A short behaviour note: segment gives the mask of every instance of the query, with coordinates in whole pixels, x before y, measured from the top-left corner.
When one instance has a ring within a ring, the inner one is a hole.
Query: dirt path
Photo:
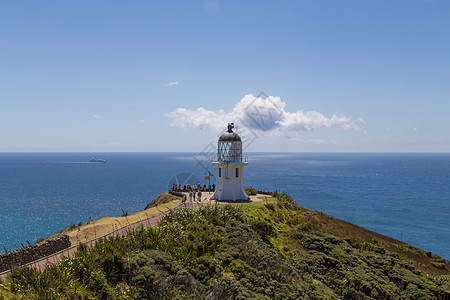
[[[164,215],[168,213],[171,210],[165,211],[155,216],[142,220],[136,222],[122,227],[118,229],[98,237],[89,240],[83,243],[89,248],[93,248],[98,241],[105,238],[111,237],[124,236],[133,231],[142,225],[147,228],[153,227],[159,222],[160,222]],[[26,264],[24,266],[33,268],[42,271],[49,265],[55,264],[65,257],[70,257],[74,255],[78,250],[79,243],[70,247],[58,252]],[[200,205],[200,203],[183,203],[172,209],[187,208],[191,209]],[[4,281],[9,273],[9,270],[4,272],[0,273],[0,280]]]

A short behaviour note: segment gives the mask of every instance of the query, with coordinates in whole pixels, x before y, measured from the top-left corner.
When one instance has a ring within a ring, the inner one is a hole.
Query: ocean
[[[300,206],[319,211],[402,241],[450,259],[450,154],[362,153],[248,153],[249,164],[244,170],[244,184],[262,190],[278,190],[290,194]],[[207,158],[195,153],[0,153],[0,251],[10,251],[56,233],[71,225],[108,216],[120,216],[126,211],[133,213],[144,209],[147,204],[159,194],[164,192],[175,183],[205,183],[204,177],[208,166]],[[105,159],[108,163],[88,163],[92,157]]]

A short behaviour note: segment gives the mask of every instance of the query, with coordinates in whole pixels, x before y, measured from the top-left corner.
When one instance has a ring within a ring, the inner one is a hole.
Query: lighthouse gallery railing
[[[210,157],[210,161],[213,162],[239,162],[248,163],[248,157],[246,156],[240,155],[234,156],[236,155],[218,155]]]

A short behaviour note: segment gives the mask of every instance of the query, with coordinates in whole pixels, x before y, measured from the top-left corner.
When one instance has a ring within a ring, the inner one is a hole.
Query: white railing
[[[240,155],[236,156],[230,155],[218,155],[210,157],[210,161],[213,162],[223,162],[227,163],[230,162],[237,163],[239,162],[248,163],[248,157],[246,156]]]

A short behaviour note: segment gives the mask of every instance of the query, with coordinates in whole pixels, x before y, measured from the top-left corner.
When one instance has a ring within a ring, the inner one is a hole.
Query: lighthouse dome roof
[[[227,132],[226,132],[220,136],[219,141],[220,142],[241,142],[241,138],[240,137],[237,133],[233,132],[234,124],[235,123],[228,123],[227,130]]]
[[[220,136],[219,141],[220,142],[241,142],[241,138],[240,137],[237,133],[233,132],[226,132]]]

